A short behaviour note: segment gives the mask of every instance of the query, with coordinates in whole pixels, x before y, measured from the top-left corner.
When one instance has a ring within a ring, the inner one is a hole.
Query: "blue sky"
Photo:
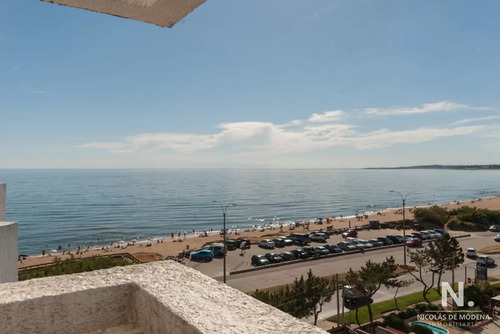
[[[0,168],[199,168],[226,167],[249,168],[329,168],[414,165],[421,164],[476,164],[499,163],[500,139],[500,26],[498,1],[461,1],[317,0],[313,1],[277,0],[209,0],[170,29],[144,23],[33,0],[3,0],[0,4]]]

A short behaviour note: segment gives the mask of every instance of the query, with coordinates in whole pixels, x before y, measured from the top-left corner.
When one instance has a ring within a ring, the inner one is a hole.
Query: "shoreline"
[[[72,257],[66,252],[70,251],[75,258],[89,257],[97,255],[106,255],[125,252],[133,254],[138,253],[157,253],[164,257],[177,255],[187,249],[200,249],[205,243],[223,241],[219,230],[215,231],[207,229],[203,231],[188,232],[184,238],[184,233],[179,232],[172,239],[172,234],[168,236],[156,236],[146,240],[117,241],[111,244],[90,246],[82,248],[78,255],[76,247],[65,251],[64,256],[61,252],[51,253],[49,249],[44,257],[42,254],[30,255],[23,261],[18,261],[18,268],[48,263],[52,262],[55,257],[64,260]],[[375,219],[381,222],[402,221],[402,207],[396,207],[372,212],[359,215],[360,219],[354,216],[337,217],[330,219],[330,223],[317,224],[306,220],[300,222],[309,223],[307,231],[303,225],[291,230],[289,225],[295,222],[268,223],[259,225],[253,228],[229,229],[227,234],[232,239],[243,237],[251,239],[258,239],[269,233],[287,235],[296,230],[300,231],[314,232],[332,225],[334,229],[353,227],[367,224],[369,220]],[[465,206],[494,210],[500,210],[500,195],[478,198],[465,201],[458,201],[440,204],[434,204],[449,210]],[[413,219],[412,209],[433,206],[431,205],[405,207],[405,216],[408,220]],[[206,236],[200,237],[200,233],[204,235],[206,230]],[[283,226],[282,233],[279,226]]]

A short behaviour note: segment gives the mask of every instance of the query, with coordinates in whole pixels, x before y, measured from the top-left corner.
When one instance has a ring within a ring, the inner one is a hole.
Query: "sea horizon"
[[[366,212],[374,212],[401,206],[401,198],[390,190],[408,194],[407,206],[419,206],[468,200],[499,195],[500,177],[492,177],[495,170],[434,170],[393,170],[352,168],[292,169],[190,168],[112,169],[0,169],[0,182],[7,182],[7,221],[17,221],[19,225],[19,253],[38,254],[44,249],[56,249],[60,244],[63,248],[110,243],[122,239],[130,240],[134,238],[144,239],[168,235],[172,233],[222,229],[222,210],[216,200],[222,204],[235,203],[227,212],[227,228],[248,228],[274,222],[289,222],[329,216],[352,216]]]

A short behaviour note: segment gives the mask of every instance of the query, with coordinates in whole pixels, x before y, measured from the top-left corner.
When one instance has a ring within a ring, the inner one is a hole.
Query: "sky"
[[[500,40],[499,1],[428,0],[416,1],[377,0],[216,0],[208,0],[170,29],[141,22],[33,0],[1,0],[0,5],[0,168],[351,168],[446,164],[498,164],[500,148]]]

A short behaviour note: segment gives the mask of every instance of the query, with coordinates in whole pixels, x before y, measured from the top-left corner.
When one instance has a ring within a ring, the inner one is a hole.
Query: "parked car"
[[[485,267],[493,266],[495,263],[494,259],[490,256],[479,255],[481,256],[477,256],[476,262],[478,266],[487,266]]]
[[[222,243],[214,243],[204,247],[202,248],[209,250],[213,253],[213,257],[222,257],[226,252],[227,254],[227,250]]]
[[[275,253],[267,253],[264,255],[267,260],[271,263],[276,263],[283,262],[283,259],[279,254]]]
[[[471,258],[473,259],[477,258],[477,254],[476,249],[472,248],[467,248],[465,254],[465,255],[467,258]]]
[[[357,249],[364,249],[371,248],[374,246],[370,244],[370,245],[364,243],[364,240],[354,239],[356,240],[350,240],[351,243],[356,246]]]
[[[395,244],[399,244],[403,243],[403,239],[399,237],[396,235],[387,235],[387,238],[393,242]]]
[[[343,238],[350,237],[357,237],[358,233],[356,230],[352,229],[347,231],[343,233],[342,232],[342,236]]]
[[[424,227],[417,223],[415,224],[413,224],[413,230],[417,231],[421,231],[425,228]]]
[[[285,243],[283,238],[276,238],[272,240],[275,244],[275,247],[279,247],[280,248],[285,247]]]
[[[384,243],[376,239],[371,239],[367,241],[369,242],[369,243],[373,245],[373,247],[380,247],[384,245]]]
[[[258,244],[259,247],[270,249],[274,249],[275,247],[275,242],[270,239],[263,239],[265,240],[260,240]]]
[[[289,252],[292,253],[296,259],[302,258],[306,258],[309,257],[309,254],[301,248],[296,249],[292,250]]]
[[[429,233],[425,233],[424,231],[420,231],[420,232],[417,233],[419,234],[415,234],[420,236],[422,240],[427,240],[431,239]]]
[[[311,233],[310,236],[310,240],[316,242],[326,242],[327,236],[326,234],[322,233]]]
[[[335,244],[326,244],[324,247],[328,249],[331,253],[339,253],[343,252],[342,249],[341,249]]]
[[[238,246],[235,240],[226,240],[225,244],[228,251],[229,250],[234,250],[238,248]]]
[[[319,252],[320,255],[328,255],[330,253],[329,249],[325,248],[327,247],[322,246],[318,246],[314,248],[317,252]]]
[[[496,242],[500,242],[500,234],[498,234],[498,235],[494,237],[494,239]]]
[[[436,229],[432,230],[444,236],[447,235],[448,235],[450,234],[446,231],[442,229]]]
[[[309,258],[310,257],[317,257],[321,255],[314,247],[310,246],[305,246],[301,248],[306,252],[307,252]]]
[[[309,244],[311,241],[309,234],[301,233],[292,233],[294,234],[290,234],[288,238],[294,242],[294,243],[302,245]]]
[[[236,239],[236,244],[239,249],[241,247],[241,243],[244,242],[245,242],[245,245],[246,249],[249,249],[251,245],[251,241],[249,239],[245,238],[240,238]]]
[[[489,229],[489,231],[494,232],[500,232],[500,225],[491,225]]]
[[[421,240],[418,238],[412,238],[406,242],[406,245],[410,247],[421,247],[422,245],[422,240]]]
[[[431,239],[434,239],[442,237],[442,235],[432,230],[428,230],[423,232],[427,232],[430,236]]]
[[[260,266],[264,265],[269,264],[269,262],[265,257],[264,255],[253,255],[251,259],[251,264],[255,266]]]
[[[281,236],[274,239],[272,240],[275,241],[276,247],[284,247],[293,245],[293,241],[287,237],[285,236]],[[278,244],[279,242],[279,246]]]
[[[388,238],[386,237],[384,237],[380,236],[382,237],[377,237],[377,240],[381,242],[385,245],[392,245],[394,242]]]
[[[280,256],[284,259],[282,260],[287,261],[294,260],[295,258],[294,254],[290,252],[284,252],[280,253]]]
[[[417,238],[421,240],[424,240],[424,237],[421,232],[412,232],[412,235]]]
[[[353,251],[357,249],[357,247],[351,243],[343,241],[337,244],[338,247],[344,251]]]
[[[207,249],[203,249],[201,250],[196,252],[192,252],[190,255],[190,259],[193,261],[211,261],[213,258],[213,253],[211,250]]]

